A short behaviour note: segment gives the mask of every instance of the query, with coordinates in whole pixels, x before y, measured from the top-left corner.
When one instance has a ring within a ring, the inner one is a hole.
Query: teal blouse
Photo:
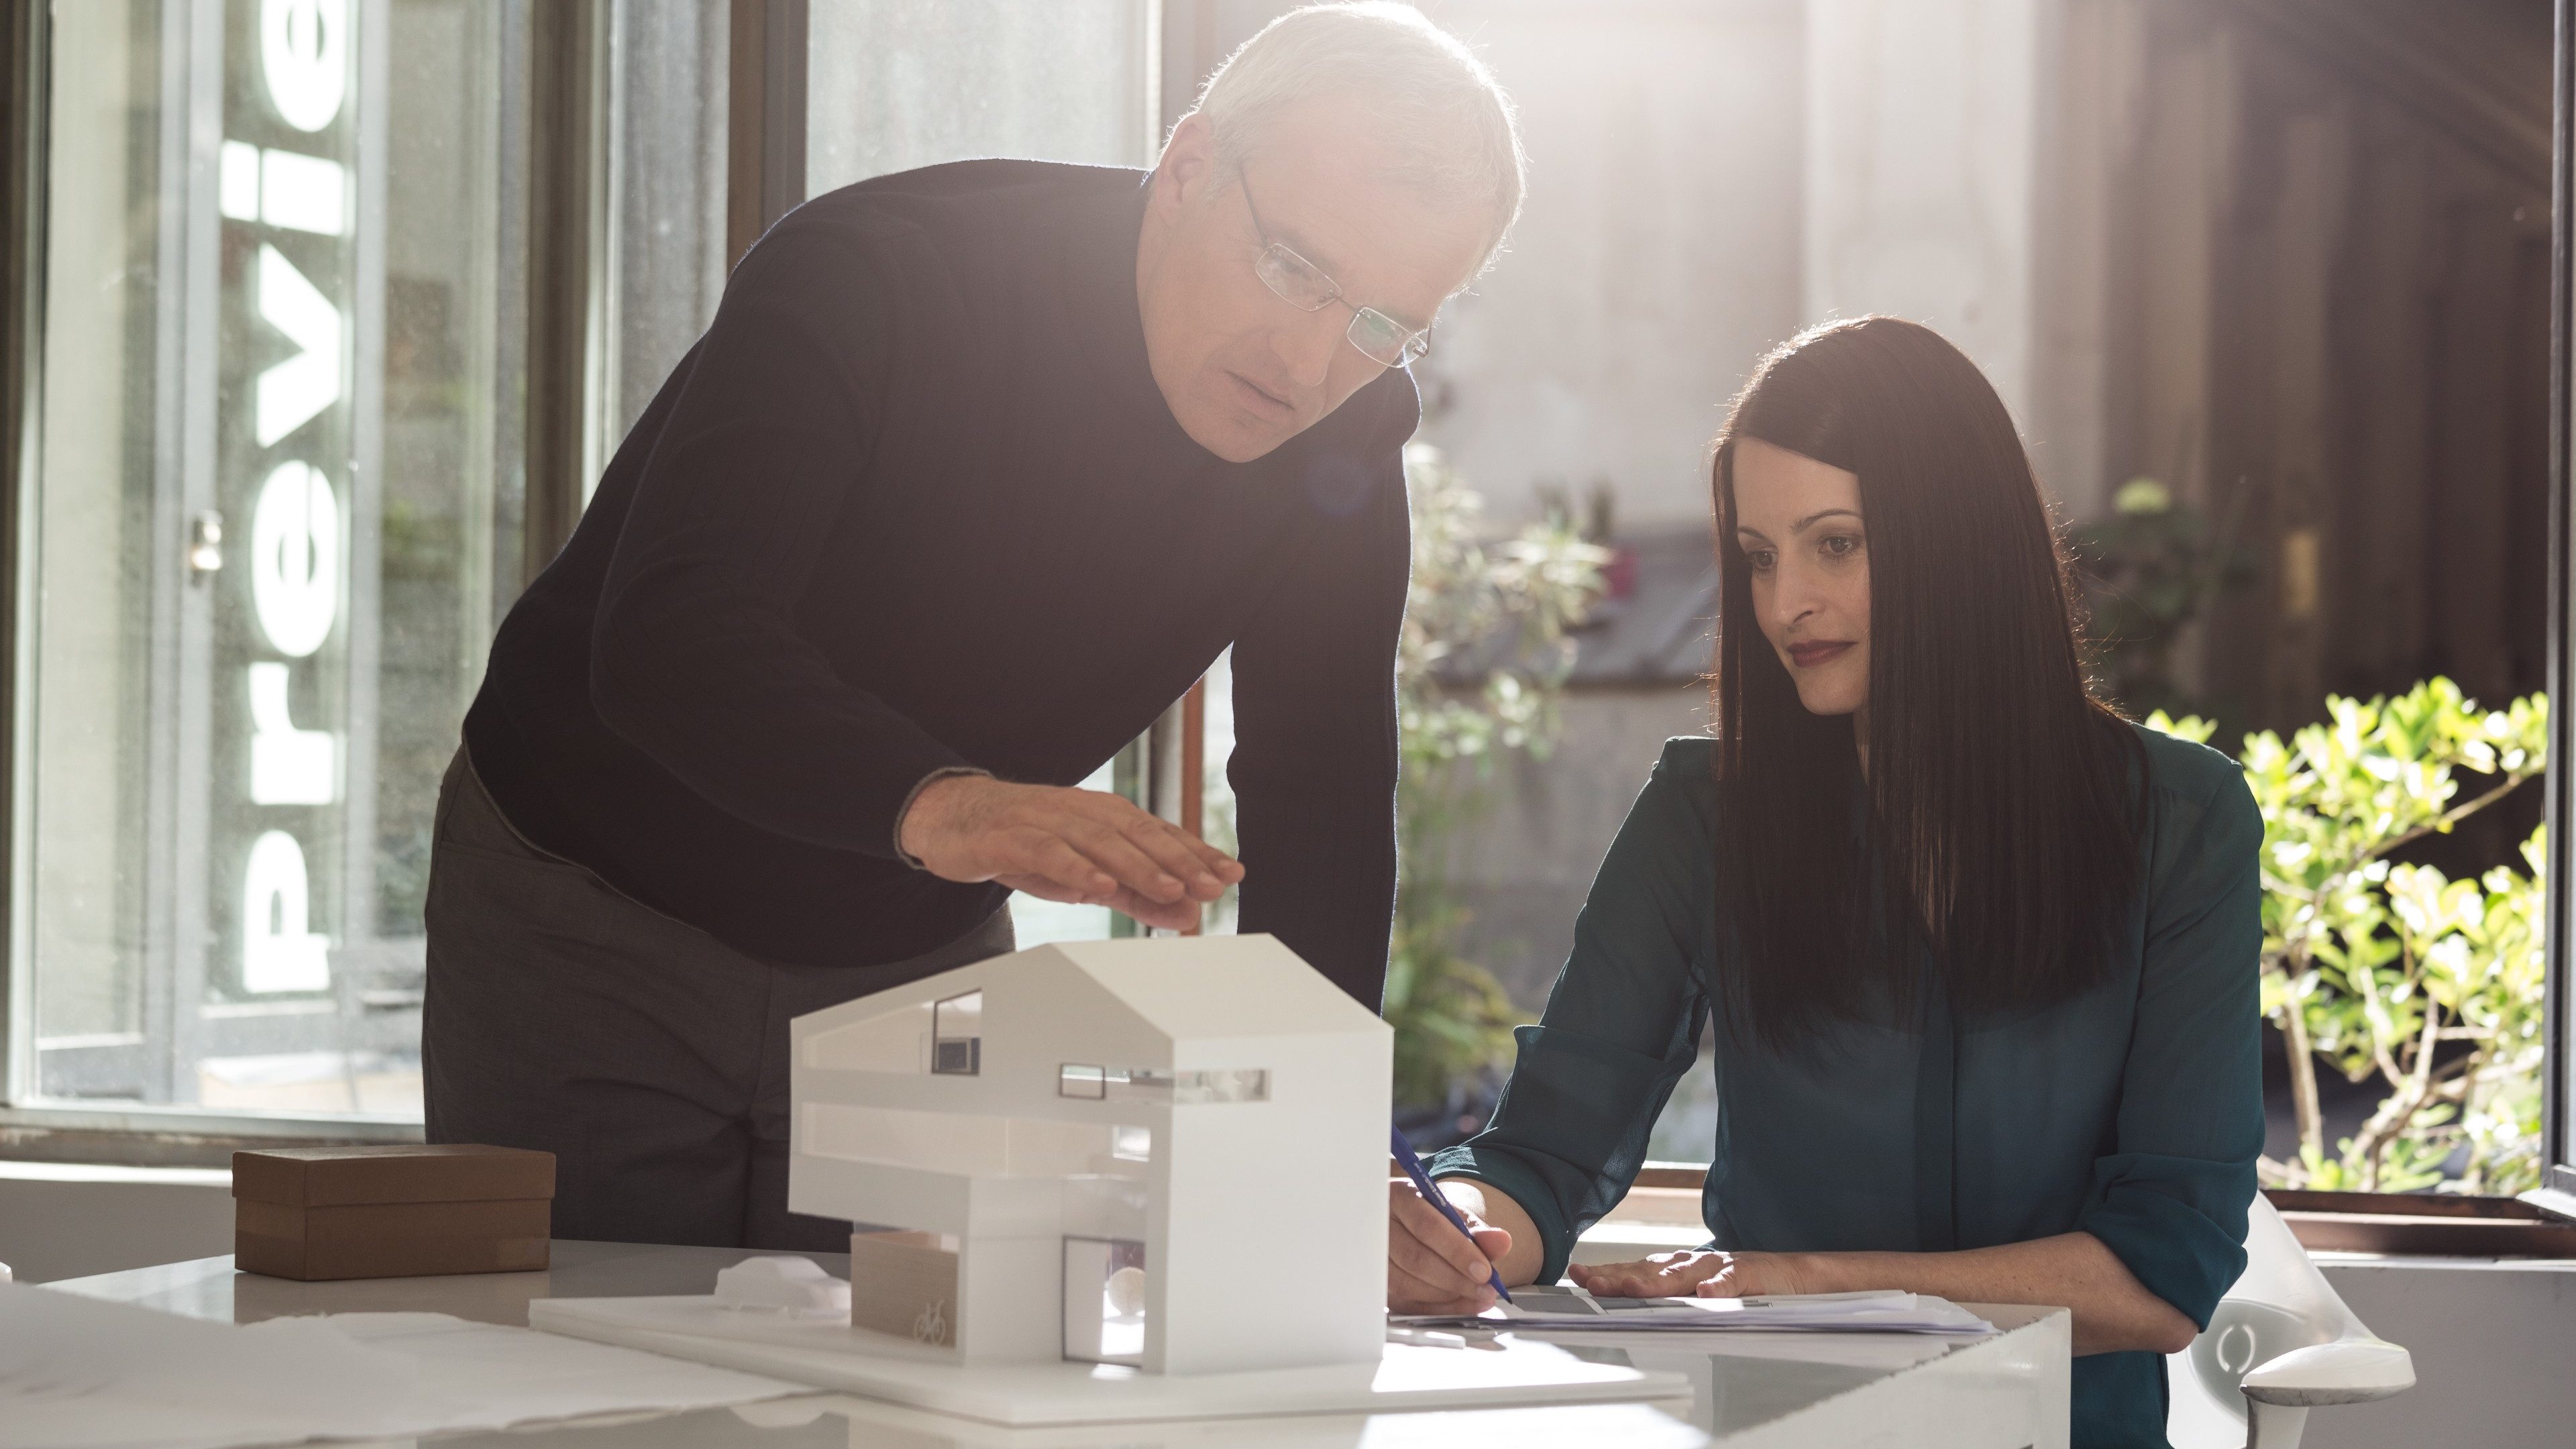
[[[1546,1240],[1541,1282],[1561,1275],[1575,1237],[1621,1200],[1642,1162],[1650,1129],[1679,1077],[1694,1066],[1703,1023],[1716,1011],[1718,1121],[1702,1208],[1715,1247],[1767,1251],[1940,1251],[2006,1244],[2082,1229],[2104,1242],[2148,1288],[2202,1326],[2245,1265],[2243,1243],[2264,1131],[2259,1064],[2260,817],[2236,764],[2206,748],[2143,729],[2151,791],[2139,832],[2144,878],[2108,983],[2056,1006],[1991,1020],[1955,1020],[1939,1002],[1912,1025],[1888,1019],[1844,1021],[1812,1049],[1785,1055],[1733,1042],[1711,971],[1722,941],[1716,906],[1717,803],[1709,739],[1670,740],[1601,867],[1540,1023],[1518,1029],[1518,1059],[1488,1130],[1430,1160],[1433,1174],[1487,1180],[1524,1206]],[[2074,1361],[2072,1442],[2078,1446],[2165,1445],[2166,1387],[2161,1356],[2127,1351]]]

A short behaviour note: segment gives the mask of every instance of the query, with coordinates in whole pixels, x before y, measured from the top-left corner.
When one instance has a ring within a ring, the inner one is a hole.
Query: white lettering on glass
[[[274,246],[263,243],[258,255],[258,306],[261,317],[299,346],[299,353],[262,371],[256,383],[254,432],[261,447],[273,445],[341,398],[344,317]]]
[[[336,497],[328,478],[308,463],[292,460],[275,467],[264,482],[253,515],[250,562],[253,603],[264,634],[278,651],[294,659],[310,655],[327,639],[336,617],[341,571],[341,529]]]
[[[343,573],[342,517],[331,481],[308,461],[278,463],[261,482],[252,511],[250,577],[253,610],[269,645],[290,660],[312,656],[329,638],[336,623]],[[259,372],[253,391],[252,431],[260,448],[276,445],[344,399],[349,319],[283,252],[263,242],[254,268],[255,306],[261,318],[296,346],[295,354]],[[312,893],[303,846],[285,829],[259,832],[243,865],[241,988],[253,994],[323,991],[331,980],[328,937],[312,930]],[[312,134],[332,126],[348,100],[350,7],[346,0],[261,0],[258,30],[262,71],[270,101],[288,126]],[[348,172],[337,160],[227,140],[219,150],[217,201],[224,217],[319,235],[344,236],[351,218]],[[340,796],[338,739],[327,729],[300,729],[292,720],[291,663],[265,659],[246,666],[251,735],[249,798],[256,806],[328,806]]]
[[[219,209],[226,218],[325,235],[344,235],[348,215],[346,170],[338,161],[277,149],[262,149],[241,141],[224,141],[219,154]]]
[[[255,839],[245,868],[242,905],[244,935],[243,988],[252,993],[268,993],[321,990],[329,984],[328,938],[309,931],[309,894],[305,858],[299,842],[283,831],[269,830]]]
[[[336,119],[344,98],[347,79],[346,59],[347,13],[345,0],[262,0],[261,27],[263,73],[274,109],[288,124],[304,132],[319,131]]]
[[[259,148],[244,142],[227,140],[219,147],[218,204],[222,215],[232,220],[257,221],[260,213]]]
[[[335,236],[343,233],[347,214],[345,169],[336,161],[275,148],[261,153],[261,217],[271,226]]]
[[[254,663],[247,668],[252,722],[250,797],[255,805],[328,805],[336,800],[336,740],[329,731],[299,729],[292,723],[289,699],[289,665],[274,661]]]

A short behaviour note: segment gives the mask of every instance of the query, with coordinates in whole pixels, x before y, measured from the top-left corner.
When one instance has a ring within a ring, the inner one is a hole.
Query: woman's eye
[[[1863,544],[1858,537],[1849,535],[1832,535],[1821,540],[1819,547],[1828,558],[1846,558],[1858,552]]]
[[[1745,550],[1745,556],[1750,566],[1757,572],[1768,572],[1776,561],[1776,556],[1773,551],[1765,549]]]

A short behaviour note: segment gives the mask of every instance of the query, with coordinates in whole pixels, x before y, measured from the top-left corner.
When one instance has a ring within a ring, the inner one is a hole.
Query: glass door
[[[434,796],[514,570],[497,520],[518,513],[520,44],[525,6],[431,0],[127,0],[53,7],[42,264],[44,393],[23,574],[16,955],[34,979],[35,1093],[45,1100],[417,1117],[423,902]]]

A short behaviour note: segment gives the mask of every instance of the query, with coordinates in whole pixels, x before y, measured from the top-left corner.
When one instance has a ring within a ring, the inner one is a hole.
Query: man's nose
[[[1333,309],[1327,308],[1307,316],[1305,324],[1278,338],[1278,349],[1296,385],[1309,390],[1321,388],[1342,345],[1346,328],[1338,322]]]

